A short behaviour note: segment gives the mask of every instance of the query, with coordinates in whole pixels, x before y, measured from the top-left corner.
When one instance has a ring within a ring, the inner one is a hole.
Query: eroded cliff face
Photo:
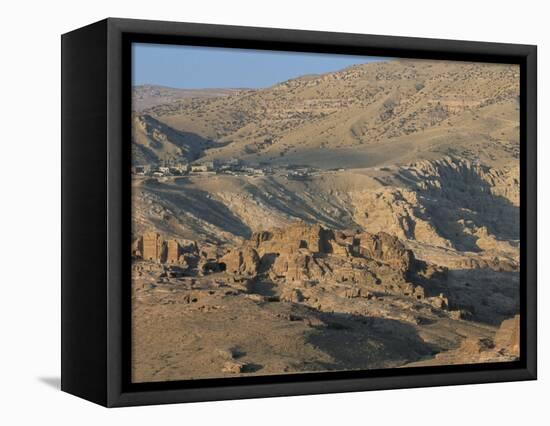
[[[433,246],[456,249],[460,251],[471,251],[496,250],[508,253],[513,253],[519,239],[519,171],[518,167],[507,169],[497,169],[485,167],[466,160],[459,160],[448,156],[439,160],[419,162],[399,168],[389,180],[389,185],[374,191],[356,191],[351,193],[355,210],[354,218],[362,227],[371,231],[384,230],[405,240],[412,240]]]
[[[174,179],[163,182],[148,180],[135,188],[134,205],[135,231],[142,234],[151,226],[175,237],[237,243],[264,229],[288,226],[298,219],[338,230],[353,229],[369,232],[385,232],[405,242],[452,250],[461,253],[471,252],[517,262],[519,239],[519,171],[517,167],[497,169],[450,157],[437,160],[417,162],[406,166],[348,172],[319,172],[299,181],[276,175],[256,178],[229,176],[217,176]]]

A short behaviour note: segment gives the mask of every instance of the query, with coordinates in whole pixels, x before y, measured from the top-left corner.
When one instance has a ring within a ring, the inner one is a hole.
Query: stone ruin
[[[132,254],[136,257],[145,260],[160,263],[176,264],[181,263],[181,247],[177,240],[171,239],[165,240],[158,232],[146,232],[134,242],[132,249]]]
[[[407,249],[399,239],[384,232],[372,233],[349,230],[328,230],[317,224],[310,225],[300,221],[286,227],[253,233],[251,237],[240,245],[230,249],[218,245],[206,244],[199,246],[193,241],[189,247],[182,247],[179,241],[164,238],[156,232],[147,232],[134,243],[133,254],[136,258],[158,263],[178,266],[192,275],[200,276],[224,272],[234,280],[247,281],[266,281],[294,288],[301,288],[320,284],[344,289],[347,299],[375,293],[393,294],[424,300],[438,308],[446,308],[449,302],[444,295],[427,294],[425,288],[416,277],[420,273],[433,283],[440,271],[422,266],[423,262],[417,261],[411,250]]]
[[[159,234],[154,232],[148,232],[143,235],[142,240],[142,256],[144,260],[159,261],[161,260],[163,249],[163,243],[161,238]]]
[[[309,225],[303,222],[298,222],[285,228],[280,228],[254,233],[249,240],[225,254],[220,260],[231,274],[249,279],[269,280],[273,282],[283,282],[296,288],[315,283],[348,287],[349,298],[363,294],[367,294],[371,291],[402,295],[432,302],[432,297],[428,297],[423,286],[413,284],[409,278],[422,268],[422,262],[416,261],[412,252],[401,243],[398,238],[382,232],[374,234],[350,230],[345,231],[326,229],[319,225]],[[433,297],[433,303],[442,308],[449,303],[443,295]]]
[[[166,243],[166,263],[179,263],[180,252],[180,248],[179,243],[175,240],[167,240]]]

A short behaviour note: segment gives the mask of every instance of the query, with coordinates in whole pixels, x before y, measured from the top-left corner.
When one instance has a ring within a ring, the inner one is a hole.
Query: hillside
[[[240,89],[183,89],[154,85],[139,85],[133,87],[132,100],[132,109],[137,112],[141,112],[145,109],[159,105],[172,103],[182,99],[193,98],[206,98],[230,95],[238,91]]]
[[[359,229],[388,232],[402,239],[458,251],[475,252],[497,249],[508,257],[516,258],[519,235],[519,204],[518,169],[494,169],[449,157],[440,160],[420,162],[405,166],[384,169],[356,169],[352,171],[329,171],[316,173],[306,179],[294,180],[284,175],[254,176],[192,176],[159,181],[149,178],[134,181],[135,212],[134,217],[136,235],[150,228],[158,229],[167,235],[192,239],[226,242],[236,241],[266,227],[285,226],[299,219],[312,224],[318,223],[336,229]]]
[[[516,66],[407,60],[396,60],[353,66],[338,72],[293,79],[266,89],[241,91],[221,97],[183,99],[147,109],[146,113],[175,129],[192,133],[222,145],[205,151],[204,159],[225,159],[237,157],[253,162],[264,161],[285,164],[308,164],[324,168],[343,167],[362,167],[438,158],[442,155],[452,155],[472,160],[479,160],[488,165],[502,165],[518,159],[519,126],[517,122],[519,89]]]
[[[132,161],[134,165],[157,164],[163,161],[171,160],[174,161],[192,161],[200,157],[208,147],[214,146],[213,142],[193,133],[176,130],[147,114],[133,116],[132,130]]]

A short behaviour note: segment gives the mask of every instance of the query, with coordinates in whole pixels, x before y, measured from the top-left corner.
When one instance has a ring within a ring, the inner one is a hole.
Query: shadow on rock
[[[347,314],[318,312],[317,316],[321,324],[315,327],[307,338],[308,342],[330,356],[334,360],[329,363],[325,363],[321,366],[328,370],[359,369],[373,369],[397,367],[413,361],[434,355],[439,352],[439,348],[431,344],[426,343],[418,334],[414,326],[392,319]]]
[[[515,241],[519,239],[519,208],[513,204],[506,198],[492,192],[493,187],[489,182],[503,177],[494,176],[495,171],[485,166],[473,164],[467,161],[451,158],[445,158],[437,161],[421,163],[413,170],[400,170],[400,177],[402,181],[417,192],[420,203],[424,206],[429,217],[425,217],[436,229],[438,234],[451,241],[458,250],[478,252],[480,248],[476,245],[477,237],[468,232],[481,228],[486,228],[488,233],[503,241]]]
[[[509,318],[519,313],[520,288],[519,283],[519,273],[515,271],[495,271],[488,268],[482,269],[465,269],[449,271],[448,286],[445,292],[449,300],[449,309],[465,311],[465,319],[492,325],[499,325],[504,319]]]

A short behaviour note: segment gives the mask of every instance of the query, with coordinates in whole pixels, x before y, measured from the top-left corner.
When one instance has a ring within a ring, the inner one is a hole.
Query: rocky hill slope
[[[337,167],[362,167],[437,158],[443,154],[453,155],[495,166],[517,159],[519,134],[518,116],[519,83],[517,66],[409,60],[394,60],[353,66],[338,72],[294,79],[262,90],[244,90],[222,97],[181,99],[172,103],[150,107],[145,112],[176,130],[188,132],[220,144],[205,152],[205,159],[225,159],[237,157],[251,161],[268,161],[273,163],[312,164],[326,168]]]
[[[190,162],[198,158],[204,154],[205,149],[214,145],[213,141],[205,139],[198,135],[188,132],[176,130],[147,114],[135,115],[132,120],[132,163],[135,165],[155,165],[167,161],[177,161]]]
[[[400,167],[319,172],[305,179],[294,180],[284,175],[259,176],[239,176],[217,175],[184,177],[161,180],[147,178],[134,182],[134,221],[137,233],[141,233],[150,227],[176,237],[227,242],[249,237],[251,233],[269,227],[286,225],[297,219],[338,229],[350,228],[374,232],[385,231],[405,241],[461,252],[496,253],[517,261],[519,234],[519,167],[497,169],[450,157],[444,157],[438,160],[418,162]]]

